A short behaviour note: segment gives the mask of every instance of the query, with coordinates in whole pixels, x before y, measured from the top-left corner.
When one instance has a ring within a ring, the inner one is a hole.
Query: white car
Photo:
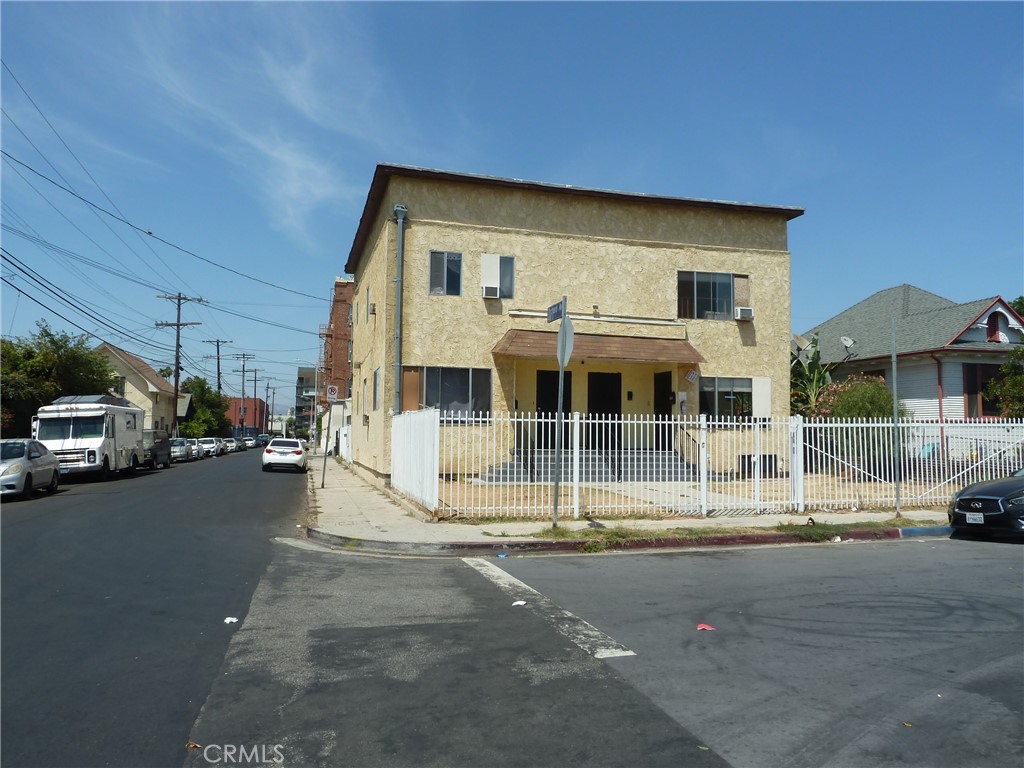
[[[45,488],[51,493],[57,492],[59,484],[60,465],[57,457],[38,441],[27,439],[3,439],[0,443],[0,493],[3,497],[18,496],[24,499],[30,499],[36,489]]]
[[[202,438],[198,441],[203,450],[204,456],[217,456],[219,452],[217,438],[211,437],[205,437],[207,438]]]
[[[200,443],[198,439],[192,438],[185,438],[186,442],[192,447],[194,458],[201,459],[206,456],[206,452],[204,448]]]
[[[235,452],[239,449],[235,438],[230,437],[223,440],[225,451],[228,453]]]
[[[276,467],[289,468],[304,472],[308,471],[307,455],[301,441],[296,439],[275,438],[271,440],[262,453],[262,471],[266,472]]]
[[[243,438],[244,445],[248,448],[256,448],[256,438],[249,436]]]

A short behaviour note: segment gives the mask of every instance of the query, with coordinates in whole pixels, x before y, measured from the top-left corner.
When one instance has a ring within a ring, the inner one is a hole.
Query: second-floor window
[[[462,275],[462,253],[439,251],[430,251],[429,282],[429,291],[431,295],[442,295],[457,296],[461,295]]]
[[[734,320],[734,307],[737,303],[737,282],[742,281],[745,287],[747,277],[725,273],[678,271],[678,318],[683,319],[707,319]]]

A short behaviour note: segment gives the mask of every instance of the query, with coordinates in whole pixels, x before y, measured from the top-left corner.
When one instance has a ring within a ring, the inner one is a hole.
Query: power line
[[[176,250],[220,269],[260,284],[290,293],[319,301],[327,302],[327,299],[280,286],[227,267],[153,234],[152,230],[146,230],[96,204],[38,171],[31,166],[17,159],[4,150],[0,150],[0,154],[28,170],[46,181],[80,200],[88,205],[133,229],[150,237]]]
[[[12,71],[8,65],[0,60],[3,67],[9,74],[54,134],[93,184],[117,212],[123,216],[122,212],[70,147]],[[185,282],[140,235],[136,233],[140,240],[151,252],[158,261],[181,283]],[[105,224],[110,232],[136,257],[158,276],[162,277],[149,262],[144,259],[129,246],[112,228]],[[57,170],[33,143],[28,141],[51,167]],[[25,135],[9,115],[4,113],[20,132]],[[70,183],[57,171],[58,175],[71,187]]]

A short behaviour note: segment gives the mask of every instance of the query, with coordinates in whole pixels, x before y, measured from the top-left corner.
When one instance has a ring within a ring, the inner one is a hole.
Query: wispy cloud
[[[360,178],[348,178],[343,158],[378,153],[399,139],[389,127],[403,123],[393,118],[393,100],[386,99],[383,69],[374,66],[372,53],[362,46],[356,24],[344,11],[344,6],[331,6],[330,25],[325,25],[322,5],[316,21],[300,7],[272,4],[272,14],[255,5],[237,9],[232,3],[211,6],[186,3],[157,7],[136,23],[136,43],[144,76],[155,90],[154,98],[168,100],[177,108],[162,108],[164,119],[198,143],[222,156],[250,183],[274,227],[306,240],[306,226],[313,212],[322,206],[358,199],[365,191],[364,165],[359,167]]]

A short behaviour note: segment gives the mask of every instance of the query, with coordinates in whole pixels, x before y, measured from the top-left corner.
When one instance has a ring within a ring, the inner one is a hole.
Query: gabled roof
[[[822,362],[839,362],[892,357],[894,319],[897,355],[943,351],[977,351],[1006,354],[1008,345],[983,341],[965,342],[958,339],[994,304],[1001,303],[1009,313],[1014,311],[999,297],[992,297],[959,304],[908,284],[904,284],[877,293],[801,335],[808,340],[817,335]],[[848,351],[842,340],[843,336],[854,341]]]
[[[803,215],[804,209],[796,207],[762,205],[692,198],[684,198],[606,190],[498,177],[454,172],[391,164],[377,164],[375,171],[345,269],[347,274],[355,274],[361,254],[370,235],[370,231],[386,192],[390,179],[395,176],[426,179],[525,190],[529,190],[580,197],[594,197],[634,202],[641,201],[680,206],[711,208],[774,214],[782,216],[788,221]]]
[[[140,358],[107,342],[103,342],[95,349],[105,351],[124,365],[138,374],[147,382],[150,392],[160,392],[174,397],[174,388],[149,365]]]

